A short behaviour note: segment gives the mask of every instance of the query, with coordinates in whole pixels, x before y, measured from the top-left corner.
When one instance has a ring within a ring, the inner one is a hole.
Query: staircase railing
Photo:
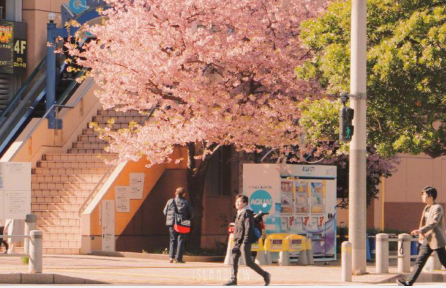
[[[32,129],[26,136],[14,153],[11,158],[12,160],[15,156],[21,149],[33,134],[40,125],[46,118],[50,112],[54,109],[65,109],[63,108],[72,109],[76,107],[76,106],[82,99],[93,83],[93,81],[91,81],[91,82],[82,92],[74,104],[70,105],[66,105],[56,104],[52,105],[50,108],[43,116],[34,126]]]
[[[23,126],[33,113],[35,108],[43,98],[46,93],[45,81],[46,77],[46,56],[44,58],[30,75],[22,86],[8,104],[4,111],[0,115],[0,155],[3,155],[11,142]],[[77,88],[78,84],[76,80],[72,80],[61,96],[57,104],[62,104],[71,96],[73,91]],[[76,74],[75,78],[82,76],[87,70],[83,69]],[[64,71],[65,64],[63,64],[60,71]],[[58,106],[54,106],[52,109],[56,108]]]

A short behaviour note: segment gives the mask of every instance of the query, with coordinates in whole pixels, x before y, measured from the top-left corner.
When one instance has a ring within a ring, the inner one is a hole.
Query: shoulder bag
[[[174,225],[173,227],[175,231],[181,234],[185,234],[190,233],[191,225],[191,220],[187,219],[183,219],[185,218],[180,214],[179,214],[175,199],[173,199],[174,208],[175,210]]]

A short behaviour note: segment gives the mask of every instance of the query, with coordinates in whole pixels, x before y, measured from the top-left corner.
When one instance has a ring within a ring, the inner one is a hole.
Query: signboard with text
[[[25,75],[27,70],[27,28],[26,23],[0,20],[0,73],[18,75]]]
[[[326,260],[334,260],[336,255],[336,186],[337,170],[335,166],[317,165],[243,164],[243,193],[249,197],[249,205],[255,213],[263,212],[268,214],[264,219],[266,234],[295,234],[304,236],[312,240],[312,247],[314,256]],[[297,241],[294,245],[301,245]]]
[[[0,219],[26,219],[26,215],[31,213],[31,163],[27,162],[0,162]]]

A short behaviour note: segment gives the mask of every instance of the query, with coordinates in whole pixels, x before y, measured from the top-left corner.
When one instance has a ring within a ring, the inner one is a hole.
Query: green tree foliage
[[[368,39],[367,58],[367,71],[368,75],[367,90],[368,101],[367,122],[368,132],[367,136],[368,146],[376,150],[379,155],[392,156],[399,152],[415,154],[423,152],[434,158],[446,154],[446,0],[368,0],[368,10],[367,35]],[[342,91],[349,91],[350,71],[350,21],[351,5],[350,1],[333,1],[319,18],[305,21],[301,25],[300,42],[309,49],[313,55],[295,70],[299,79],[316,80],[330,95],[338,95]],[[311,126],[313,130],[317,130],[316,135],[325,133],[327,125],[336,125],[330,121],[325,121],[321,115],[316,115],[319,122]],[[329,108],[322,108],[324,113]]]
[[[299,105],[301,116],[299,124],[306,133],[305,141],[309,147],[317,147],[318,151],[312,154],[316,155],[310,159],[324,165],[337,165],[337,198],[344,198],[339,207],[344,208],[348,205],[347,200],[349,183],[348,179],[349,171],[349,159],[348,155],[349,149],[349,145],[335,140],[339,138],[339,111],[342,105],[339,101],[331,101],[328,99],[323,99],[311,101],[308,99]],[[379,192],[378,186],[382,177],[387,177],[391,176],[399,162],[398,157],[382,157],[374,148],[368,145],[367,150],[367,178],[366,182],[367,202],[368,204]],[[308,163],[301,162],[303,165]]]

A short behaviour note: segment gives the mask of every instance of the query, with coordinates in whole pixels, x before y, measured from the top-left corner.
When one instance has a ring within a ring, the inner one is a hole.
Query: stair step
[[[110,124],[105,121],[97,121],[99,122],[94,122],[98,127],[103,128],[109,127],[112,130],[124,129],[128,129],[129,127],[129,123],[118,123]],[[87,127],[92,127],[91,125],[93,124],[89,123]]]
[[[80,208],[82,204],[59,203],[58,203],[32,203],[30,208],[34,211],[42,210],[57,211],[79,211]]]
[[[103,149],[85,149],[73,148],[69,148],[67,151],[68,153],[73,154],[90,154],[94,155],[103,154],[107,154],[107,152]]]
[[[53,154],[46,154],[42,156],[43,161],[56,161],[77,162],[104,162],[104,160],[111,160],[116,159],[118,155],[116,154],[112,154],[110,153],[101,155],[81,154],[67,154],[69,153],[59,154],[55,153]]]
[[[40,197],[31,197],[31,202],[32,204],[51,203],[58,203],[77,204],[83,204],[85,201],[87,197],[67,196],[42,196]]]
[[[106,142],[98,143],[100,142],[75,142],[77,143],[73,143],[73,148],[82,149],[103,149],[108,146],[108,143]]]
[[[100,109],[99,111],[98,109],[97,115],[106,116],[141,116],[140,112],[136,110],[131,110],[124,112],[120,111],[110,110]],[[148,111],[145,113],[147,114],[150,112]]]
[[[107,170],[101,174],[87,174],[65,175],[54,175],[32,174],[31,179],[32,183],[38,183],[42,184],[43,183],[54,184],[59,183],[57,184],[68,183],[96,183],[100,181],[104,175]],[[58,187],[63,188],[60,184]]]
[[[38,229],[44,232],[45,233],[57,232],[58,233],[65,233],[79,235],[80,231],[80,227],[78,226],[70,226],[52,225],[38,225]]]
[[[58,225],[67,226],[79,227],[80,225],[80,219],[65,218],[55,217],[45,217],[43,218],[38,218],[37,221],[37,225],[40,226],[54,226]]]
[[[37,214],[35,215],[39,218],[44,218],[48,217],[53,218],[61,218],[76,219],[80,219],[78,211],[71,211],[51,210],[32,210],[32,213]]]
[[[108,143],[108,141],[103,140],[98,137],[95,135],[79,135],[77,139],[79,141],[77,142],[92,143]]]
[[[64,190],[63,189],[57,190],[48,190],[34,189],[32,192],[32,196],[35,197],[53,196],[53,197],[57,196],[58,197],[87,197],[91,194],[91,190],[82,190],[78,189]]]
[[[142,124],[148,119],[148,116],[143,115],[133,116],[119,116],[101,115],[97,115],[99,116],[94,116],[92,122],[98,123],[99,122],[103,122],[107,123],[109,120],[113,119],[115,124],[118,123],[125,123],[127,124],[131,122],[131,121],[136,122]]]
[[[48,245],[45,245],[45,242],[60,240],[73,241],[77,242],[77,241],[81,242],[81,237],[80,233],[66,232],[44,232],[43,235],[44,246],[49,246],[52,244]],[[62,245],[59,247],[70,247],[67,245]]]
[[[84,128],[82,131],[82,135],[89,136],[98,136],[100,133],[96,131],[92,128]]]
[[[108,165],[103,162],[97,162],[75,161],[71,162],[63,161],[38,161],[37,163],[37,167],[46,168],[102,168],[109,169],[107,168],[111,165]]]
[[[66,190],[76,189],[83,190],[93,190],[96,186],[98,182],[80,182],[72,183],[68,182],[56,183],[40,183],[32,182],[32,190],[36,189],[45,190],[57,190],[55,189]]]
[[[106,168],[73,168],[69,167],[63,168],[48,168],[38,167],[33,169],[33,174],[38,175],[66,175],[70,176],[74,174],[76,175],[81,174],[104,174],[108,171],[107,170]]]

